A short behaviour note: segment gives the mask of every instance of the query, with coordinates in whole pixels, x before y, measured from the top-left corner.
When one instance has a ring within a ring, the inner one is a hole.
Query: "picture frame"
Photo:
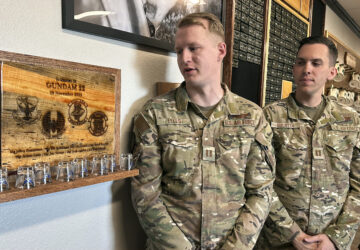
[[[175,29],[177,22],[185,15],[197,11],[211,12],[218,16],[225,25],[226,7],[234,0],[198,0],[199,4],[189,5],[197,1],[193,0],[137,0],[129,1],[107,0],[89,0],[85,1],[67,0],[62,0],[62,28],[82,32],[103,37],[119,40],[142,46],[146,46],[172,52],[174,51],[174,41]]]

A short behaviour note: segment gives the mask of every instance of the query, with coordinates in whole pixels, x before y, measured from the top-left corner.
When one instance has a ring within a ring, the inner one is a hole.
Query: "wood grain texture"
[[[121,70],[90,65],[19,54],[0,51],[2,99],[1,120],[1,163],[11,171],[22,165],[31,165],[40,161],[46,161],[53,165],[62,160],[70,160],[74,158],[105,154],[116,154],[119,160],[120,138],[120,122]]]
[[[284,1],[296,10],[296,11],[300,12],[301,8],[301,0],[286,0]]]
[[[227,48],[227,53],[223,61],[223,82],[227,84],[229,88],[231,90],[232,72],[233,49],[234,40],[233,38],[234,36],[234,23],[235,15],[234,17],[235,9],[235,0],[225,0],[226,4],[225,8],[226,12],[225,17],[225,41]]]
[[[301,10],[300,12],[304,17],[309,18],[310,10],[311,9],[310,6],[310,0],[301,0]]]

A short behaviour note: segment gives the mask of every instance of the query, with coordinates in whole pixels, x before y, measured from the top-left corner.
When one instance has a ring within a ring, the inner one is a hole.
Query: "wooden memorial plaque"
[[[23,165],[32,165],[37,162],[46,161],[54,165],[59,161],[68,160],[79,157],[89,157],[94,155],[111,154],[118,154],[120,136],[119,132],[120,124],[120,70],[89,65],[24,55],[0,51],[1,72],[1,166],[7,166],[10,171],[14,170]]]

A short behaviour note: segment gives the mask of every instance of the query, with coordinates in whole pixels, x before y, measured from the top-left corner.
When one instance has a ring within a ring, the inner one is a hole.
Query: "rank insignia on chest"
[[[205,161],[215,161],[215,148],[213,147],[207,146],[203,146],[203,154],[202,159]]]
[[[350,116],[344,116],[344,120],[347,121],[352,121],[352,118],[354,117]]]
[[[318,147],[314,147],[313,150],[313,159],[319,160],[323,160],[324,159],[324,155],[323,148]]]

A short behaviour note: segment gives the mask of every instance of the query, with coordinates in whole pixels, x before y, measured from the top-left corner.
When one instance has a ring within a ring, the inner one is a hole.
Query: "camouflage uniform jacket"
[[[207,121],[189,99],[184,82],[180,87],[150,101],[146,104],[142,112],[135,116],[134,129],[136,140],[134,155],[140,174],[132,180],[132,200],[140,221],[148,237],[148,249],[219,249],[252,249],[268,214],[270,204],[274,174],[272,165],[275,161],[271,144],[272,132],[260,108],[251,102],[232,93],[223,85],[225,93]]]
[[[323,114],[315,124],[305,113],[299,109],[292,95],[286,99],[281,100],[264,107],[264,113],[272,128],[274,134],[273,141],[276,158],[276,177],[274,188],[273,202],[270,213],[263,230],[265,237],[276,249],[280,249],[280,245],[291,242],[299,228],[309,235],[324,233],[335,243],[338,249],[349,249],[360,221],[360,168],[359,137],[360,127],[358,115],[353,109],[333,101],[324,96],[326,104]]]

